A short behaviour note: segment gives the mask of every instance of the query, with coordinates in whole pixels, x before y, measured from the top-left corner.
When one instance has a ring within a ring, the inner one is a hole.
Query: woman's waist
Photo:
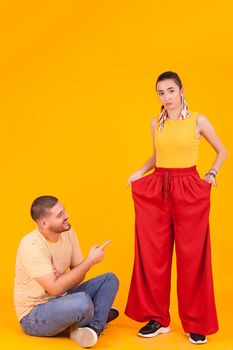
[[[194,166],[186,167],[157,167],[156,165],[154,172],[155,175],[161,175],[168,174],[176,176],[181,175],[185,175],[198,174],[196,167],[196,165],[192,165]]]

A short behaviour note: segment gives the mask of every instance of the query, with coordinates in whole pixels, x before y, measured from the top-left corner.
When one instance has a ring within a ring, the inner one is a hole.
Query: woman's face
[[[181,90],[179,87],[173,79],[164,79],[166,80],[159,81],[157,84],[157,94],[159,99],[164,107],[168,110],[172,110],[176,108],[180,108],[181,106],[181,96],[183,96],[183,87]]]

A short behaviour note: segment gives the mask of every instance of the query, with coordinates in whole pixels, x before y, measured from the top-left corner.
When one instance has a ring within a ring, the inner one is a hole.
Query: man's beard
[[[65,225],[58,225],[60,226],[55,225],[51,225],[51,223],[49,228],[52,232],[59,233],[60,233],[70,230],[71,226],[67,221],[66,223],[66,227],[63,226]]]

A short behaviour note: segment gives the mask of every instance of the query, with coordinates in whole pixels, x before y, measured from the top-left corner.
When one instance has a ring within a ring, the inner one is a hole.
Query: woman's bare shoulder
[[[209,119],[205,116],[201,114],[198,114],[197,121],[197,126],[200,132],[204,134],[211,133],[209,132],[214,132],[214,128],[212,124]]]
[[[197,124],[200,124],[208,122],[208,121],[207,117],[202,114],[198,113],[197,118]]]
[[[156,127],[158,119],[158,116],[156,116],[152,118],[150,122],[151,130],[152,131],[154,131]]]

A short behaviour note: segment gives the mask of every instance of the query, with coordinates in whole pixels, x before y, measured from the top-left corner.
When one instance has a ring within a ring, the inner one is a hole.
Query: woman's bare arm
[[[151,157],[135,172],[129,177],[127,184],[127,186],[129,186],[131,182],[135,181],[140,178],[146,173],[155,167],[156,161],[155,139],[155,132],[156,122],[156,118],[152,118],[150,126],[152,139],[153,147],[153,153]]]
[[[216,169],[217,173],[218,172],[222,165],[226,157],[227,152],[223,144],[209,120],[204,116],[203,115],[199,115],[197,119],[197,131],[205,137],[205,138],[213,148],[217,154],[212,165],[212,168]],[[210,181],[214,184],[216,184],[213,176],[213,181]]]

